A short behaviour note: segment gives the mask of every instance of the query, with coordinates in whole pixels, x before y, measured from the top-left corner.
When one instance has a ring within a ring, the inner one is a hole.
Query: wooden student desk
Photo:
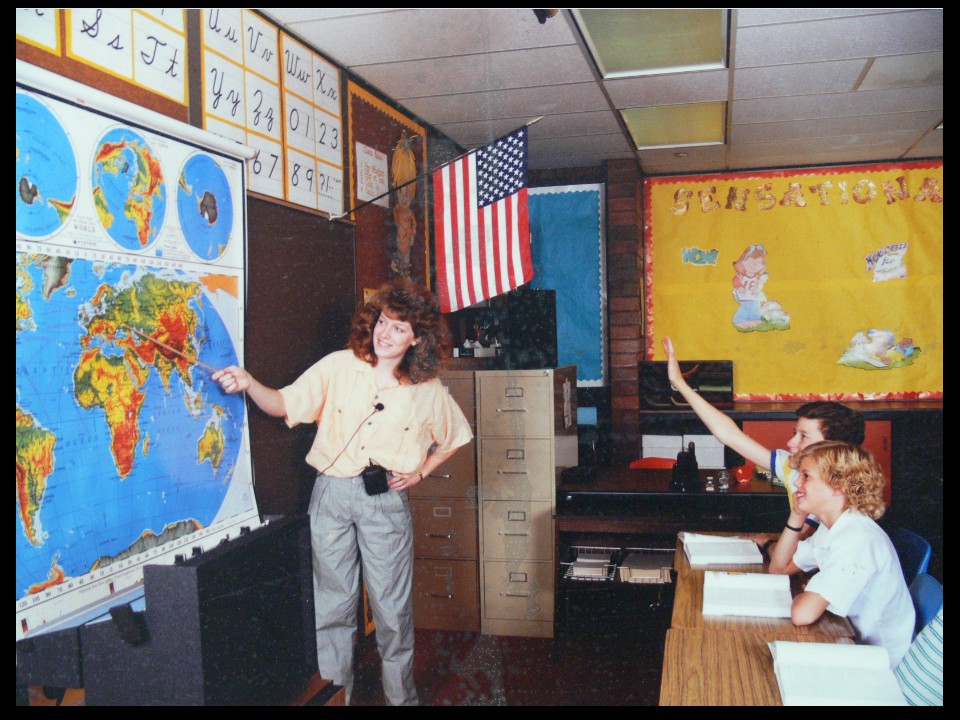
[[[660,696],[660,706],[687,705],[782,705],[768,642],[780,640],[800,642],[852,643],[851,638],[840,638],[823,635],[768,632],[733,632],[725,630],[704,630],[672,628],[666,633]]]
[[[854,631],[848,620],[826,611],[816,623],[804,626],[795,626],[789,618],[773,618],[738,616],[712,616],[704,617],[702,613],[704,572],[710,570],[755,573],[766,572],[770,561],[765,560],[763,564],[745,565],[716,565],[692,567],[688,561],[681,541],[677,538],[674,567],[677,571],[677,578],[671,627],[676,628],[700,630],[730,630],[740,632],[758,632],[768,634],[783,634],[795,636],[822,636],[842,638],[854,638]],[[795,578],[791,578],[795,596],[800,590]],[[771,539],[776,539],[776,535],[770,535]]]
[[[811,626],[796,626],[787,618],[767,618],[724,616],[704,617],[702,613],[704,572],[708,569],[742,572],[765,572],[767,565],[718,565],[691,567],[678,537],[675,558],[677,575],[672,622],[666,636],[660,698],[660,705],[781,705],[781,701],[768,643],[777,640],[801,642],[853,643],[854,630],[847,619],[827,613]],[[795,595],[800,588],[794,584]]]

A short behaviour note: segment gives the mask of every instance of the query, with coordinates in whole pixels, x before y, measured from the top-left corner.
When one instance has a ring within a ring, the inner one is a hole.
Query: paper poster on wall
[[[645,183],[645,323],[647,359],[664,359],[660,340],[669,334],[681,358],[733,359],[736,399],[804,399],[818,397],[841,399],[906,399],[943,397],[943,166],[941,161],[646,179]]]
[[[172,8],[67,8],[65,12],[68,39],[67,52],[68,56],[108,74],[129,81],[183,105],[187,104],[188,71],[186,53],[185,9]]]
[[[242,362],[245,279],[245,197],[243,159],[211,143],[212,135],[165,118],[161,128],[148,113],[113,97],[103,106],[96,91],[34,68],[21,74],[18,62],[16,251],[17,539],[16,549],[17,639],[51,629],[100,604],[122,597],[140,584],[145,563],[168,563],[191,547],[208,548],[260,521],[254,494],[244,397],[225,395],[211,378],[212,369]]]
[[[283,116],[281,102],[278,28],[249,9],[205,8],[199,11],[203,50],[201,75],[203,79],[204,128],[255,148],[258,154],[248,166],[248,186],[251,191],[277,198],[284,198],[284,169],[282,144]]]
[[[39,48],[60,55],[60,11],[55,8],[16,8],[16,33],[17,39]]]

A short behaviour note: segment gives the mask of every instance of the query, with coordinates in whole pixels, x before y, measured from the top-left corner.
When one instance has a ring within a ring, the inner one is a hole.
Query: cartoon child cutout
[[[740,305],[733,318],[733,323],[736,327],[744,329],[757,327],[762,323],[761,306],[767,300],[762,288],[768,278],[765,259],[766,252],[762,245],[750,245],[733,264],[737,274],[733,279],[733,295]]]

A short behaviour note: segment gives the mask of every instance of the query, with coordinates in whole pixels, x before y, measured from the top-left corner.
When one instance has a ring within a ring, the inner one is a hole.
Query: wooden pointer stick
[[[151,342],[182,358],[186,359],[190,362],[198,364],[212,373],[217,372],[217,369],[195,358],[190,357],[184,353],[157,339],[127,324],[122,324],[122,326]]]

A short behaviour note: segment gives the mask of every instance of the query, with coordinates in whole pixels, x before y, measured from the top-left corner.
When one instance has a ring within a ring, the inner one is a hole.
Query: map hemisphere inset
[[[75,206],[79,182],[78,169],[71,139],[65,128],[46,105],[31,94],[16,92],[16,153],[17,193],[16,230],[21,236],[37,239],[46,238],[60,231],[67,222]]]
[[[202,260],[211,261],[221,258],[230,240],[234,213],[231,189],[226,176],[219,164],[209,154],[192,154],[185,163],[178,180],[177,199],[178,215],[182,231],[192,251]]]
[[[99,221],[111,239],[126,250],[139,251],[146,249],[156,241],[164,222],[166,211],[166,187],[159,159],[145,139],[130,128],[116,127],[105,133],[97,144],[91,170],[93,199]]]

